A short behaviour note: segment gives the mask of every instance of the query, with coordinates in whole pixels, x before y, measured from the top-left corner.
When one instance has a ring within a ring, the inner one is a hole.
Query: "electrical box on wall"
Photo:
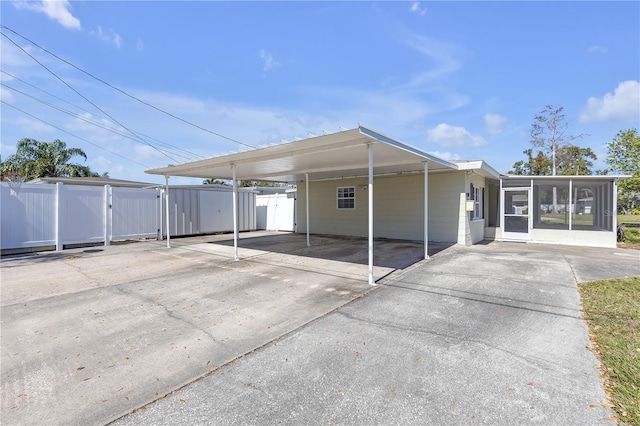
[[[474,211],[474,206],[475,202],[473,200],[469,200],[467,201],[466,202],[466,211],[470,212],[473,211]]]

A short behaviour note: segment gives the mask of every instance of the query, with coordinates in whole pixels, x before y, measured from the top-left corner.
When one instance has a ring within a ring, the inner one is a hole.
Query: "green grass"
[[[625,223],[640,223],[640,215],[617,215],[617,222],[618,224]]]
[[[602,364],[606,387],[619,420],[619,424],[640,426],[640,277],[632,277],[586,283],[579,285],[585,317]]]
[[[627,227],[625,230],[625,235],[624,242],[627,243],[636,244],[640,244],[640,228],[633,228]]]

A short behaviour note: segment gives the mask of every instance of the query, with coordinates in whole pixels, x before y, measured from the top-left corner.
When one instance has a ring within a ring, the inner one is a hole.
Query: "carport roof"
[[[429,171],[461,170],[459,166],[367,128],[360,126],[358,128],[252,150],[214,157],[208,159],[148,170],[149,174],[206,178],[232,179],[232,165],[236,167],[236,180],[250,180],[292,182],[304,180],[305,174],[309,174],[309,180],[317,180],[364,176],[368,174],[368,156],[367,145],[372,144],[374,153],[374,175],[410,173],[424,171],[424,163],[428,164]]]

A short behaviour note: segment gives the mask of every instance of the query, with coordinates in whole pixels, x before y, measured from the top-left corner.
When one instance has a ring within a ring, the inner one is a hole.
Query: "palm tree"
[[[2,163],[1,168],[2,174],[14,173],[23,175],[27,181],[38,178],[45,177],[81,177],[94,176],[97,174],[92,172],[88,166],[70,163],[73,157],[82,157],[86,161],[87,157],[86,153],[80,148],[67,148],[66,143],[56,139],[52,142],[42,142],[29,138],[24,138],[17,143],[17,149],[15,154],[8,157],[6,161]]]

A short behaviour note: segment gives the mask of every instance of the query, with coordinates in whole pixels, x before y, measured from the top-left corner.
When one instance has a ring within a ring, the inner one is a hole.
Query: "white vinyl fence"
[[[66,245],[102,242],[107,246],[112,241],[139,238],[154,238],[158,236],[160,219],[160,193],[159,189],[125,188],[106,186],[102,187],[58,184],[54,185],[32,184],[22,184],[19,189],[11,189],[6,183],[2,183],[0,190],[0,250],[32,248],[46,248],[52,246],[61,251]]]
[[[98,243],[109,245],[112,241],[143,238],[161,238],[166,236],[166,228],[164,188],[125,188],[121,187],[76,185],[22,184],[19,189],[11,189],[7,183],[2,183],[0,198],[0,249],[3,254],[33,248],[62,250],[65,246]],[[229,189],[199,188],[169,188],[170,236],[182,236],[233,231],[233,195]],[[238,192],[239,231],[256,230],[256,193],[247,191]]]
[[[261,229],[273,231],[295,231],[296,225],[295,220],[296,196],[296,192],[287,192],[289,193],[257,195],[256,200],[256,211],[257,229]]]

